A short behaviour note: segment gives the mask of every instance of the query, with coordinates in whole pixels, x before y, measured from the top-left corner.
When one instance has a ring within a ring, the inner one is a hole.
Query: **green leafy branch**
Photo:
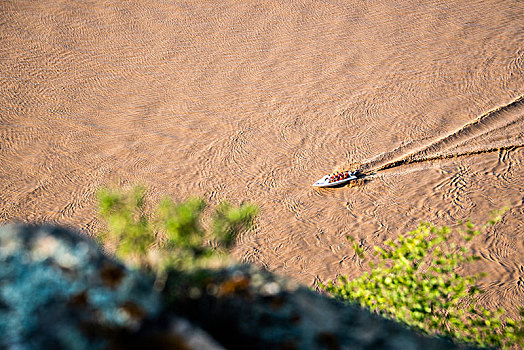
[[[428,333],[449,336],[464,342],[486,347],[498,347],[507,348],[515,344],[524,345],[524,310],[519,321],[503,316],[505,310],[501,309],[493,311],[474,304],[474,298],[483,291],[476,284],[481,275],[461,276],[455,272],[458,266],[478,259],[467,247],[450,243],[451,231],[448,227],[437,227],[427,223],[421,223],[418,228],[404,235],[399,235],[396,240],[387,240],[384,247],[373,247],[379,259],[379,264],[370,263],[372,270],[350,281],[346,276],[340,276],[336,282],[330,281],[326,284],[320,284],[321,288],[338,298],[359,303],[365,307]],[[479,229],[469,221],[462,225],[458,232],[465,243],[479,235],[489,226],[501,220],[506,208],[496,212],[493,218]],[[358,257],[364,259],[363,249],[350,237],[349,238]]]
[[[248,203],[236,207],[226,202],[219,203],[211,217],[210,232],[206,232],[202,226],[202,214],[207,205],[201,198],[192,198],[177,204],[169,198],[163,199],[151,216],[145,212],[145,188],[136,187],[126,192],[104,188],[98,191],[99,213],[107,224],[107,230],[100,235],[101,242],[114,247],[116,256],[128,264],[152,270],[161,275],[168,269],[193,270],[223,263],[227,251],[234,243],[239,234],[251,228],[258,212],[258,207]],[[213,244],[205,244],[205,240],[210,240]]]

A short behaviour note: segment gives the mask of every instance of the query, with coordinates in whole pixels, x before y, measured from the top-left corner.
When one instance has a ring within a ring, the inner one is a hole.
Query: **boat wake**
[[[466,124],[457,130],[428,144],[417,150],[412,150],[411,144],[405,146],[401,146],[366,163],[362,168],[363,172],[370,173],[410,164],[462,157],[467,156],[515,149],[524,147],[524,142],[518,142],[514,144],[459,152],[443,153],[453,147],[456,151],[461,146],[473,139],[494,133],[497,131],[502,131],[524,120],[524,94],[511,101],[507,104],[493,109],[479,116]],[[517,140],[521,141],[524,140],[524,136],[520,130]]]
[[[504,151],[511,151],[519,148],[524,147],[524,143],[521,144],[506,146],[490,148],[460,153],[438,155],[430,157],[420,158],[412,158],[404,159],[388,163],[375,171],[387,170],[395,167],[417,163],[434,161],[439,160],[449,159],[480,154]]]

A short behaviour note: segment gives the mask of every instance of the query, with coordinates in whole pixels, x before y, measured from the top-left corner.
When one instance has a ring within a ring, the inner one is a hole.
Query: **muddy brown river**
[[[179,199],[199,194],[212,204],[227,199],[237,204],[248,199],[262,207],[255,231],[242,236],[233,252],[237,258],[294,278],[307,285],[345,273],[355,277],[369,268],[356,257],[345,238],[349,233],[369,253],[374,245],[415,227],[421,219],[441,225],[453,225],[462,218],[485,223],[490,211],[508,205],[511,209],[471,247],[482,259],[463,269],[467,273],[485,272],[481,302],[490,307],[503,306],[514,315],[519,305],[524,305],[524,2],[510,0],[494,1],[297,1],[59,0],[1,0],[0,5],[0,222],[19,220],[67,224],[93,236],[101,226],[96,217],[95,190],[104,185],[146,184],[152,202],[166,195]],[[358,162],[372,175],[361,185],[316,191],[311,184],[333,170],[348,170]]]

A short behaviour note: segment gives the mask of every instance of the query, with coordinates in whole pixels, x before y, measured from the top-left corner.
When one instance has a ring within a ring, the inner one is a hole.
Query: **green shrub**
[[[144,209],[144,196],[145,190],[140,187],[136,187],[128,192],[124,193],[107,189],[102,189],[98,191],[97,195],[99,202],[99,214],[106,220],[107,230],[99,233],[98,239],[102,242],[116,245],[115,253],[117,257],[123,260],[133,260],[133,263],[145,264],[145,258],[148,249],[154,242],[155,238],[153,226],[146,216]]]
[[[380,262],[376,265],[370,263],[372,271],[350,281],[346,276],[339,277],[338,281],[319,285],[325,290],[337,298],[357,302],[366,307],[385,316],[402,322],[430,334],[438,334],[483,347],[498,347],[507,348],[516,344],[523,346],[524,340],[524,310],[520,310],[522,317],[520,321],[502,317],[504,309],[489,310],[474,304],[474,297],[482,292],[476,283],[480,275],[462,277],[454,271],[459,265],[478,259],[465,247],[460,247],[450,242],[451,230],[446,227],[436,227],[427,223],[421,223],[417,229],[404,235],[399,235],[395,241],[389,240],[385,242],[386,247],[374,247]],[[466,228],[457,230],[465,244],[469,242],[490,224],[500,220],[501,212],[497,212],[498,216],[479,230],[470,222],[465,223]],[[362,249],[358,245],[352,244],[359,258],[364,258]]]
[[[220,203],[211,217],[211,229],[209,233],[202,228],[201,217],[206,205],[202,199],[192,198],[178,204],[167,198],[162,200],[152,215],[147,215],[144,204],[145,188],[137,187],[127,192],[108,189],[98,190],[99,212],[107,224],[107,230],[99,236],[102,243],[114,247],[116,256],[128,264],[138,267],[152,270],[158,274],[162,274],[169,269],[188,271],[223,263],[227,251],[234,243],[238,234],[251,228],[259,209],[250,203],[235,207],[226,202]],[[205,244],[207,239],[212,244]]]

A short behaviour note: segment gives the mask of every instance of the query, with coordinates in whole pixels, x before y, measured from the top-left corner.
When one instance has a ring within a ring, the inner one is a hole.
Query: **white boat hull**
[[[313,184],[314,187],[333,187],[335,186],[344,184],[353,180],[359,179],[355,175],[351,175],[347,178],[340,180],[332,182],[329,182],[330,175],[327,175]]]

